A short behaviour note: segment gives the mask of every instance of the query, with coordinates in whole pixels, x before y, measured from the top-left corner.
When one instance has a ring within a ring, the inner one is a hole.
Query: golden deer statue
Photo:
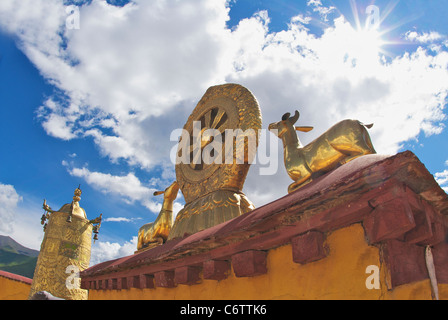
[[[155,247],[156,246],[165,243],[171,230],[173,223],[173,203],[177,196],[179,189],[179,185],[176,181],[163,191],[154,192],[154,196],[164,194],[164,199],[160,213],[154,222],[143,225],[139,230],[138,235],[138,239],[137,250]]]
[[[365,125],[356,120],[344,120],[336,124],[319,137],[304,147],[302,145],[297,136],[296,131],[307,132],[311,131],[314,127],[296,127],[294,126],[300,116],[299,112],[295,110],[295,115],[290,118],[290,113],[286,113],[279,122],[273,123],[269,125],[269,130],[278,136],[282,140],[284,149],[284,163],[288,174],[294,182],[288,187],[289,194],[310,182],[315,178],[331,170],[356,158],[364,155],[376,153],[367,130],[374,125]]]

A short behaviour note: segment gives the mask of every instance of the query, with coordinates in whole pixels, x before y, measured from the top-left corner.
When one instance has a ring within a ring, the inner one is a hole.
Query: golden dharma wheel
[[[261,127],[261,113],[257,100],[249,90],[240,85],[234,84],[226,84],[209,88],[197,105],[185,124],[183,134],[179,142],[176,167],[176,178],[187,204],[178,214],[169,235],[169,240],[198,232],[229,220],[254,209],[253,205],[242,192],[243,187],[251,162],[258,146],[258,134]]]
[[[184,159],[176,164],[176,177],[187,204],[205,195],[218,190],[226,190],[236,192],[241,192],[250,166],[249,156],[255,154],[258,143],[258,131],[261,127],[262,120],[259,105],[253,94],[243,86],[236,84],[226,84],[211,87],[208,89],[191,114],[184,127],[184,132],[188,132],[187,136],[182,136],[179,142],[178,159]],[[212,162],[204,160],[205,153],[216,160]]]

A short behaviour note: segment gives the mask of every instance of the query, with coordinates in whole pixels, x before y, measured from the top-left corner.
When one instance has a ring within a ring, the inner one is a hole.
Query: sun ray
[[[350,4],[352,11],[353,17],[355,20],[355,21],[356,27],[355,25],[356,30],[360,30],[362,29],[361,24],[359,17],[357,5],[355,0],[350,0]]]
[[[392,1],[387,4],[384,10],[382,10],[380,17],[380,25],[382,25],[382,24],[393,11],[400,1],[401,0],[394,0],[396,1]]]

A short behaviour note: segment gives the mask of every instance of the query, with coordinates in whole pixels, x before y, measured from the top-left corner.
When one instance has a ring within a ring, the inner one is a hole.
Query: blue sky
[[[250,89],[259,101],[263,117],[263,128],[280,119],[282,114],[300,108],[302,125],[314,125],[316,130],[299,138],[306,144],[339,120],[352,118],[375,123],[371,136],[378,153],[392,154],[405,150],[413,151],[447,191],[448,185],[447,115],[448,69],[448,7],[443,1],[427,0],[376,1],[322,0],[295,1],[197,0],[148,2],[144,1],[116,1],[2,0],[0,7],[0,130],[1,137],[0,200],[0,234],[9,235],[26,246],[38,249],[43,236],[40,223],[44,197],[54,210],[71,201],[74,189],[80,184],[83,192],[81,204],[91,220],[102,213],[106,220],[92,254],[93,263],[129,254],[135,250],[135,237],[140,226],[156,218],[162,199],[153,197],[151,192],[165,189],[176,177],[169,155],[176,142],[170,140],[171,131],[183,126],[189,114],[209,86],[229,82],[239,83]],[[278,166],[273,175],[260,175],[260,164],[253,164],[243,191],[258,207],[284,195],[290,182],[283,167],[281,145],[274,145],[271,161]],[[379,10],[379,28],[369,31],[362,27],[371,14],[365,12],[370,4]],[[79,20],[66,8],[69,4],[79,10]],[[178,211],[184,203],[181,193],[174,206]]]

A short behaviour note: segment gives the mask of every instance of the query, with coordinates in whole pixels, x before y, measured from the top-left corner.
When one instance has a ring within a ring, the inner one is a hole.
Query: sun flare
[[[358,7],[355,0],[350,0],[355,25],[353,27],[353,42],[352,51],[358,58],[363,57],[370,57],[374,56],[391,57],[395,56],[391,52],[386,49],[386,46],[403,44],[403,41],[387,39],[391,31],[403,25],[407,22],[412,21],[412,17],[407,18],[392,25],[387,25],[385,22],[387,18],[393,11],[399,2],[399,0],[392,0],[382,9],[374,5],[369,5],[366,9]],[[365,21],[361,22],[360,15],[366,17]]]
[[[382,51],[382,46],[384,43],[381,38],[381,34],[377,30],[371,29],[361,29],[359,30],[353,30],[353,34],[351,36],[350,46],[347,49],[350,55],[351,55],[355,58],[360,59],[372,57],[377,57]]]

